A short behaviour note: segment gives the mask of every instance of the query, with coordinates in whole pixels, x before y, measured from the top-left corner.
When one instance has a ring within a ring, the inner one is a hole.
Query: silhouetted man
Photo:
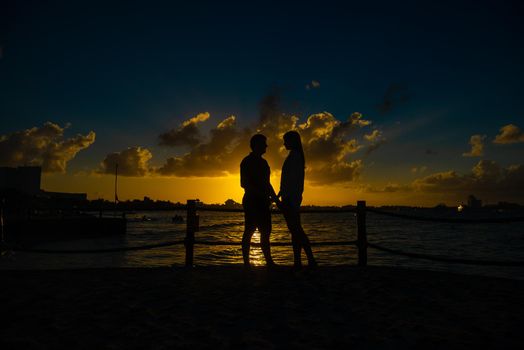
[[[250,244],[253,233],[258,228],[260,235],[260,240],[263,253],[268,267],[274,266],[270,251],[271,217],[270,208],[271,200],[276,197],[274,190],[270,183],[270,168],[266,160],[261,157],[267,150],[266,136],[260,134],[255,134],[250,141],[251,153],[243,159],[240,165],[241,185],[244,188],[245,192],[242,202],[245,216],[245,228],[242,240],[242,253],[245,267],[250,267],[249,257],[250,249]]]

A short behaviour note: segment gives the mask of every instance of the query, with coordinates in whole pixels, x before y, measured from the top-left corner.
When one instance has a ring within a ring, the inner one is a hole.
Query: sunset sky
[[[442,202],[454,206],[473,194],[488,204],[503,201],[524,203],[524,5],[517,1],[434,1],[392,2],[388,1],[344,2],[225,2],[117,1],[5,1],[0,6],[0,166],[42,165],[42,188],[49,191],[88,192],[88,197],[112,199],[115,163],[119,164],[119,199],[149,198],[176,201],[197,198],[208,203],[220,203],[229,198],[241,201],[239,163],[248,152],[249,137],[257,131],[267,135],[269,146],[266,156],[272,170],[272,183],[278,192],[281,165],[286,155],[281,139],[283,133],[294,128],[302,135],[307,166],[304,204],[353,204],[360,198],[373,205],[394,204],[432,206]]]

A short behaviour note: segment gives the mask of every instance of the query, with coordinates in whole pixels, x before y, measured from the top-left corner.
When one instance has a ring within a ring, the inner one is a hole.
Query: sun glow
[[[265,265],[265,260],[262,252],[261,247],[257,246],[258,247],[251,246],[250,251],[250,261],[251,265],[258,266]],[[260,234],[258,230],[258,228],[253,234],[251,242],[254,243],[260,243]]]
[[[184,203],[188,199],[197,199],[208,204],[217,203],[222,204],[229,198],[241,204],[244,191],[240,186],[239,174],[222,177],[194,177],[190,178],[155,176],[138,177],[118,176],[118,197],[121,201],[137,199],[148,197],[154,200],[166,200]],[[349,187],[340,185],[322,186],[313,186],[306,181],[303,197],[303,205],[339,205],[356,204],[356,200],[366,200],[368,205],[403,204],[411,205],[415,203],[426,204],[422,197],[416,197],[414,192],[409,196],[398,193],[378,193],[366,192],[356,185]],[[114,200],[114,176],[88,173],[72,175],[68,174],[50,174],[44,173],[42,177],[42,188],[47,191],[86,193],[89,199],[101,199]],[[271,182],[276,192],[279,192],[280,171],[272,171]],[[431,206],[434,202],[430,199],[426,203]]]

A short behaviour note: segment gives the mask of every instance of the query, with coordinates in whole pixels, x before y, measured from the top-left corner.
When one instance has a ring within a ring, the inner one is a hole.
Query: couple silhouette
[[[255,134],[250,140],[251,153],[243,159],[240,165],[241,185],[245,192],[242,202],[245,216],[245,227],[242,240],[242,254],[245,267],[251,267],[249,258],[251,238],[257,227],[260,233],[260,240],[262,251],[268,267],[276,266],[271,256],[270,243],[270,236],[272,228],[270,206],[274,201],[283,214],[291,235],[295,268],[301,268],[301,252],[304,248],[310,268],[316,266],[316,262],[312,252],[309,240],[301,225],[300,214],[300,208],[304,184],[305,166],[305,160],[300,135],[295,131],[289,131],[283,136],[284,146],[289,152],[282,168],[280,191],[276,194],[270,182],[270,168],[267,162],[262,156],[267,150],[267,138],[261,134]]]

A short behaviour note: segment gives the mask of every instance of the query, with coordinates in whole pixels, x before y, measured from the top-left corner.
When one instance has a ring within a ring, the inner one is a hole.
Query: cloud
[[[362,119],[362,114],[358,112],[355,112],[350,115],[349,120],[351,124],[351,125],[356,126],[363,127],[369,125],[373,123],[369,120],[366,120]]]
[[[368,193],[389,193],[404,192],[408,192],[412,191],[412,188],[408,185],[403,185],[394,183],[390,183],[383,187],[377,187],[368,185],[364,186],[364,191]]]
[[[367,141],[371,142],[375,142],[379,140],[381,138],[382,134],[382,133],[380,130],[376,129],[374,130],[373,130],[371,134],[365,134],[364,137]]]
[[[355,157],[355,153],[363,148],[356,136],[359,130],[370,125],[371,121],[364,119],[361,113],[355,112],[345,120],[340,120],[328,112],[323,112],[310,115],[301,124],[299,116],[281,111],[278,90],[262,98],[260,105],[260,116],[258,122],[251,128],[237,129],[235,116],[230,116],[219,122],[210,130],[209,135],[191,147],[186,154],[169,157],[163,165],[156,169],[156,173],[166,176],[193,177],[217,177],[239,172],[240,160],[249,153],[249,140],[254,133],[261,133],[267,136],[269,148],[265,156],[274,171],[279,170],[287,154],[282,139],[284,133],[290,130],[296,130],[301,134],[306,160],[306,180],[315,185],[351,182],[358,178],[363,167],[363,162]]]
[[[320,87],[320,82],[316,80],[312,80],[311,82],[305,85],[306,90],[308,90],[315,89]]]
[[[465,157],[478,157],[483,156],[484,145],[483,143],[486,138],[486,135],[482,135],[476,134],[478,135],[473,135],[471,136],[469,144],[471,145],[471,150],[468,152],[461,154]]]
[[[201,139],[200,137],[200,133],[198,128],[198,124],[204,122],[209,119],[210,115],[208,112],[203,112],[185,121],[176,129],[172,129],[165,133],[159,135],[159,144],[165,146],[194,146],[200,143]]]
[[[223,120],[214,128],[210,132],[210,137],[208,141],[199,143],[183,156],[176,156],[168,158],[163,166],[157,169],[158,174],[169,176],[190,177],[211,177],[224,176],[233,171],[233,154],[239,146],[238,139],[241,134],[236,128],[236,120],[235,116],[229,116]]]
[[[309,168],[306,168],[306,179],[313,185],[322,185],[339,183],[339,184],[351,182],[359,178],[363,167],[362,159],[349,162],[347,161],[342,161],[332,164],[326,164]]]
[[[98,172],[105,174],[114,174],[117,163],[118,165],[118,174],[124,176],[141,177],[147,175],[150,171],[150,167],[148,163],[152,156],[151,152],[147,149],[139,147],[130,147],[120,152],[115,152],[107,155],[100,165]]]
[[[437,153],[437,152],[431,149],[426,149],[425,152],[426,155],[436,155]]]
[[[37,166],[41,166],[44,172],[65,172],[67,167],[67,163],[75,157],[78,152],[89,147],[95,140],[95,134],[92,130],[86,135],[82,135],[78,134],[70,138],[64,138],[64,132],[70,125],[68,124],[63,127],[51,122],[46,122],[41,128],[35,127],[5,135],[0,135],[0,166],[22,166],[26,165]]]
[[[381,114],[385,114],[391,112],[395,108],[405,103],[409,100],[409,96],[407,92],[407,88],[405,86],[398,84],[391,84],[387,89],[384,95],[383,99],[377,106],[377,108]]]
[[[464,201],[468,195],[472,194],[481,199],[486,203],[494,203],[505,201],[524,203],[524,165],[511,165],[505,168],[492,160],[479,160],[470,171],[463,174],[454,170],[439,172],[418,178],[410,183],[404,184],[391,183],[383,187],[378,187],[368,184],[360,185],[364,193],[392,193],[407,194],[414,198],[432,198],[437,201],[447,200],[458,201]],[[415,174],[421,174],[427,170],[426,166],[414,167],[410,170]]]
[[[458,189],[466,186],[468,181],[466,177],[460,175],[455,171],[451,170],[446,172],[441,172],[429,175],[423,178],[415,180],[413,183],[414,188],[424,191],[435,191],[437,192],[444,188],[449,191],[450,190],[455,191]]]
[[[425,172],[427,169],[427,167],[425,166],[422,166],[418,167],[412,167],[411,170],[412,173],[421,173],[421,174]]]
[[[340,121],[327,111],[309,116],[305,123],[297,125],[296,129],[301,134],[306,158],[306,171],[308,180],[313,184],[328,184],[350,182],[359,178],[363,164],[361,160],[350,160],[349,156],[355,153],[363,147],[352,134],[357,130],[363,127],[370,125],[371,121],[362,119],[362,114],[356,112],[350,115],[346,121]]]
[[[490,160],[481,160],[472,168],[470,173],[462,175],[453,170],[432,174],[422,178],[415,180],[412,184],[413,189],[423,192],[434,193],[448,193],[458,195],[464,198],[469,194],[473,194],[490,201],[503,201],[511,200],[524,201],[524,165],[514,165],[504,168],[495,162]]]
[[[371,143],[370,144],[367,148],[366,150],[366,154],[369,154],[377,149],[386,142],[386,140],[383,136],[382,130],[374,129],[371,134],[366,134],[364,135],[364,139]]]
[[[519,127],[513,124],[509,124],[500,128],[500,132],[495,138],[493,142],[497,144],[506,144],[519,143],[524,142],[524,134]]]

